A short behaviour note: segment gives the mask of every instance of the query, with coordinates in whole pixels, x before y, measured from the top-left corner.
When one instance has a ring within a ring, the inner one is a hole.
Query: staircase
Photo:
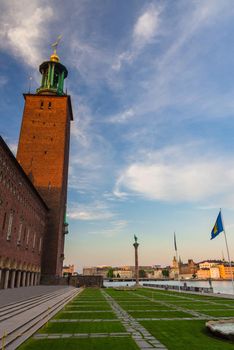
[[[71,300],[83,290],[72,287],[65,287],[37,296],[31,297],[26,300],[16,302],[0,307],[0,349],[14,350],[22,343],[40,328],[52,317],[60,310]]]

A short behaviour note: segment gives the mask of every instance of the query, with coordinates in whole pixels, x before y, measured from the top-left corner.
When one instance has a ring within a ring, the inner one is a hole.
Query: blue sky
[[[234,140],[233,132],[234,100],[234,9],[232,0],[175,1],[99,0],[69,1],[69,6],[63,1],[0,1],[0,79],[1,133],[12,149],[16,150],[24,102],[22,93],[28,91],[30,75],[32,78],[32,92],[39,86],[40,76],[37,69],[41,62],[48,59],[51,52],[50,45],[60,33],[64,37],[58,50],[61,61],[69,71],[66,87],[72,99],[75,120],[72,125],[69,176],[68,212],[70,233],[66,240],[65,263],[74,263],[78,269],[93,265],[125,265],[134,263],[132,242],[135,233],[140,239],[140,265],[169,264],[173,257],[173,232],[176,231],[179,254],[185,262],[189,257],[197,261],[209,258],[219,258],[226,253],[223,234],[210,242],[210,233],[220,207],[222,208],[232,258],[234,259]]]

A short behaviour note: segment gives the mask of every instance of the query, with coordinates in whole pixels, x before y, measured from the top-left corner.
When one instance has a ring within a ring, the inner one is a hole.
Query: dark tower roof
[[[65,95],[65,94],[63,90],[64,84],[64,79],[68,76],[68,72],[65,66],[59,62],[59,58],[57,54],[55,49],[53,54],[51,56],[49,61],[45,61],[40,65],[39,70],[42,75],[41,84],[41,86],[36,90],[37,94],[44,95],[56,95],[60,96]]]

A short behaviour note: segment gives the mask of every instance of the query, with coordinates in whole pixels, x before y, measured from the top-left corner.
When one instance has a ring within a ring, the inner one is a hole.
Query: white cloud
[[[137,20],[134,27],[133,32],[134,43],[137,45],[144,45],[152,41],[152,40],[155,36],[157,34],[157,30],[159,26],[159,20],[160,12],[159,8],[157,8],[152,4],[147,9]]]
[[[1,8],[0,21],[1,22],[0,29],[0,49],[9,50],[16,57],[20,57],[27,64],[33,67],[42,61],[42,45],[47,37],[45,28],[47,22],[53,17],[53,11],[51,7],[47,5],[43,5],[43,2],[37,1],[30,1],[26,0],[20,1],[13,0],[5,3]]]
[[[125,220],[111,220],[113,221],[108,221],[107,227],[102,227],[101,229],[92,231],[93,230],[89,231],[89,234],[94,235],[102,236],[107,237],[112,237],[117,236],[123,232],[126,228],[128,224],[129,223]]]
[[[153,4],[150,4],[144,11],[137,19],[134,26],[132,31],[132,35],[130,45],[130,49],[120,53],[115,59],[112,65],[112,69],[118,71],[120,70],[124,62],[130,63],[133,62],[136,58],[141,52],[146,45],[154,41],[155,37],[159,34],[160,14],[162,10],[162,8],[158,6],[157,7]]]
[[[134,117],[135,113],[134,109],[133,108],[129,108],[129,109],[124,110],[121,112],[117,114],[107,118],[107,122],[112,123],[124,123],[128,121]]]
[[[18,147],[18,143],[12,143],[8,144],[8,145],[13,154],[16,155]]]
[[[103,220],[110,219],[114,217],[114,213],[111,212],[108,207],[104,202],[96,201],[92,202],[94,203],[88,204],[81,204],[71,203],[70,207],[68,208],[68,212],[67,216],[71,219],[75,220],[90,221]]]
[[[137,194],[152,200],[176,202],[185,202],[204,201],[211,200],[215,202],[214,198],[218,197],[220,201],[228,200],[230,203],[230,193],[232,193],[234,184],[234,172],[233,159],[225,158],[205,157],[186,153],[186,144],[184,148],[178,149],[174,152],[171,149],[162,151],[162,155],[157,153],[145,161],[133,163],[127,167],[117,181],[114,194],[118,196],[126,196],[126,190]]]
[[[101,132],[89,107],[80,97],[74,95],[74,100],[79,100],[79,106],[75,108],[76,120],[72,123],[71,130],[72,137],[71,142],[70,162],[69,173],[69,188],[75,189],[79,192],[83,193],[86,191],[90,192],[100,190],[101,185],[105,183],[109,175],[108,171],[111,167],[113,162],[112,151],[112,146]]]
[[[0,75],[0,88],[4,87],[8,82],[8,78],[7,77],[2,75],[1,77]]]

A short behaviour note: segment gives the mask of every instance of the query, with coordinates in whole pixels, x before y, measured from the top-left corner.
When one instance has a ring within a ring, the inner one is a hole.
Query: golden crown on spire
[[[50,57],[50,61],[57,62],[59,62],[59,56],[57,54],[57,48],[60,41],[62,37],[62,35],[59,35],[57,38],[56,42],[51,45],[54,50],[53,54]]]

